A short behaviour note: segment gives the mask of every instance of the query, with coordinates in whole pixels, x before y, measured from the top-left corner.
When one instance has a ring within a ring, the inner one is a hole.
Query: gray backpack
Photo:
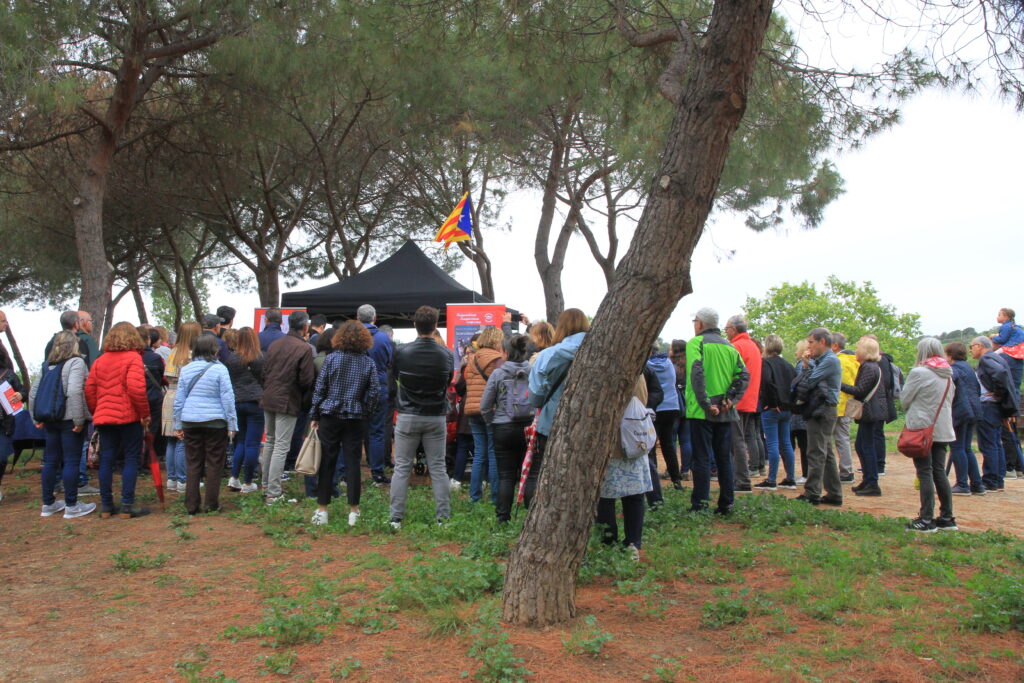
[[[533,418],[535,410],[529,403],[528,394],[529,369],[521,368],[516,370],[501,380],[497,388],[498,394],[498,399],[503,407],[505,413],[513,420],[521,420]]]
[[[622,456],[626,459],[635,459],[648,454],[655,444],[657,438],[652,411],[642,404],[634,395],[627,404],[620,426]]]

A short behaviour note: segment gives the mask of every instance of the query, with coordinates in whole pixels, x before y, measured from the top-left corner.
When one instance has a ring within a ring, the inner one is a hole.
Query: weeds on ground
[[[209,662],[209,654],[202,646],[198,646],[187,653],[185,657],[176,662],[174,666],[186,683],[237,683],[236,679],[228,678],[221,670],[212,675],[204,675],[203,671]]]
[[[123,549],[109,556],[114,560],[114,567],[116,570],[128,573],[133,573],[142,569],[158,568],[163,566],[172,555],[165,553],[161,553],[155,556],[149,556],[126,549]]]
[[[499,622],[499,611],[496,604],[490,603],[480,609],[476,623],[471,626],[472,643],[468,652],[469,656],[481,662],[481,666],[473,675],[473,679],[487,683],[500,683],[523,680],[532,673],[523,666],[523,659],[515,655],[507,633],[501,630]],[[463,677],[467,676],[469,672],[464,672]]]
[[[613,640],[613,635],[598,628],[596,615],[589,615],[583,618],[583,624],[577,624],[570,635],[562,638],[563,648],[567,653],[574,655],[588,655],[594,657],[600,655],[605,644]]]
[[[329,674],[332,679],[347,679],[362,668],[362,664],[360,660],[350,656],[345,658],[344,662],[338,662],[330,666]]]
[[[263,670],[270,674],[287,675],[291,673],[297,662],[297,653],[293,650],[287,650],[282,652],[277,652],[269,654],[261,658]]]

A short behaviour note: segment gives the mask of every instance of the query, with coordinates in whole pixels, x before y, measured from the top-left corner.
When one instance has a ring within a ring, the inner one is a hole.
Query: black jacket
[[[648,394],[648,398],[646,407],[653,410],[664,401],[664,392],[654,371],[645,365],[643,369],[643,374]]]
[[[1013,383],[1008,364],[1002,356],[993,352],[986,352],[979,360],[977,368],[978,378],[984,391],[993,394],[998,401],[1002,416],[1009,417],[1017,415],[1018,411],[1019,394]]]
[[[395,351],[389,375],[389,386],[397,383],[398,387],[395,405],[398,412],[426,416],[445,416],[448,411],[446,391],[453,374],[454,360],[449,350],[430,338],[418,337],[412,342],[404,345]]]
[[[142,359],[145,371],[147,400],[152,405],[161,403],[164,395],[164,361],[152,348],[148,347],[142,351]]]
[[[882,374],[882,382],[886,390],[885,408],[886,408],[885,422],[891,422],[897,419],[897,412],[895,404],[896,397],[891,389],[893,386],[893,360],[892,356],[886,353],[881,353],[881,359],[878,364]]]
[[[760,395],[763,410],[771,410],[778,409],[784,411],[790,411],[792,406],[790,396],[791,387],[796,376],[796,369],[780,356],[768,356],[763,358]]]
[[[258,401],[262,398],[263,390],[263,380],[264,358],[262,353],[249,364],[245,364],[237,353],[232,352],[229,356],[226,364],[231,381],[236,403]]]
[[[887,420],[887,398],[889,394],[879,361],[866,361],[860,365],[854,385],[841,384],[842,391],[846,392],[859,401],[865,402],[861,418],[855,421],[859,424],[863,422],[881,422]],[[870,395],[870,400],[865,399]]]

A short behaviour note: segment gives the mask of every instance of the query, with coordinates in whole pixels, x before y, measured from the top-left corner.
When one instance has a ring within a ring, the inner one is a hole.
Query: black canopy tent
[[[346,280],[307,291],[285,293],[282,297],[282,308],[306,308],[310,314],[325,314],[329,320],[354,319],[358,306],[369,303],[376,309],[378,325],[387,324],[396,327],[412,327],[412,315],[419,306],[430,305],[440,310],[439,328],[445,324],[445,305],[455,303],[493,303],[490,299],[460,284],[437,265],[412,241],[407,241],[402,247],[386,260]]]

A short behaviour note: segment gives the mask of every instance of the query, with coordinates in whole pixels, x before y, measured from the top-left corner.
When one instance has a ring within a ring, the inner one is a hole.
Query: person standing
[[[0,484],[4,476],[9,456],[14,452],[12,438],[15,426],[15,419],[0,408]],[[16,394],[12,397],[16,400],[23,400],[22,392],[23,388],[19,377],[14,367],[14,363],[4,345],[0,341],[0,381],[7,381]],[[0,310],[0,334],[8,329],[8,321],[5,313]],[[0,489],[0,502],[3,498],[3,493]]]
[[[500,328],[488,327],[481,333],[477,343],[477,350],[467,361],[464,374],[466,382],[465,413],[468,417],[474,440],[474,457],[471,471],[470,492],[470,502],[477,502],[483,497],[483,481],[489,482],[491,502],[497,504],[499,477],[494,446],[493,428],[482,416],[481,400],[489,378],[505,361],[503,345],[504,336]]]
[[[100,517],[107,518],[115,514],[112,487],[114,462],[123,455],[120,518],[133,518],[148,514],[148,510],[135,504],[135,489],[145,429],[151,420],[146,389],[145,373],[140,352],[143,347],[143,341],[135,327],[130,322],[121,322],[114,325],[104,338],[103,353],[95,362],[86,380],[85,389],[87,404],[100,435],[100,468],[99,472],[101,507]]]
[[[505,343],[507,359],[505,363],[496,368],[487,381],[480,403],[481,416],[491,425],[498,476],[498,485],[496,491],[496,515],[499,522],[508,522],[511,518],[512,501],[527,447],[525,431],[532,421],[535,412],[528,399],[530,341],[526,335],[515,334]]]
[[[839,457],[840,480],[844,483],[852,483],[855,478],[853,467],[850,434],[850,427],[852,419],[845,415],[846,406],[850,395],[845,390],[840,392],[839,402],[837,406],[837,418],[833,434],[829,444],[830,458],[833,444]],[[846,348],[847,339],[844,334],[837,332],[832,332],[832,350],[839,360],[842,368],[842,384],[850,386],[855,384],[860,364],[855,352]]]
[[[831,349],[831,339],[829,331],[824,328],[815,328],[808,333],[807,348],[797,380],[797,405],[805,417],[808,436],[808,470],[804,493],[796,498],[814,505],[823,504],[841,507],[843,494],[836,459],[830,455],[828,445],[834,431],[841,383],[842,369],[840,362]]]
[[[906,412],[906,429],[922,429],[934,424],[930,456],[913,459],[920,486],[920,498],[921,506],[919,516],[907,524],[907,529],[920,532],[949,531],[957,530],[949,481],[945,471],[947,445],[955,441],[952,417],[952,406],[955,390],[953,386],[951,367],[944,357],[940,342],[931,336],[918,341],[916,366],[909,372],[901,394],[901,404]],[[933,516],[936,493],[939,499],[940,516]]]
[[[145,444],[144,451],[148,460],[158,461],[156,445],[157,437],[161,435],[161,424],[155,418],[161,411],[165,388],[165,384],[163,376],[165,367],[163,359],[155,352],[153,345],[159,342],[159,333],[151,327],[138,326],[137,330],[145,346],[141,352],[146,379],[147,399],[149,403],[151,419],[144,437]]]
[[[272,343],[265,356],[263,392],[260,404],[264,411],[266,436],[262,462],[263,484],[268,505],[275,503],[283,496],[282,476],[299,414],[305,411],[306,396],[310,396],[316,378],[314,368],[313,355],[305,338],[310,316],[304,311],[294,311],[289,316],[289,332]]]
[[[755,471],[760,472],[763,468],[763,463],[758,462],[760,431],[759,396],[761,377],[762,354],[748,333],[747,323],[743,315],[734,315],[728,320],[724,330],[729,341],[738,352],[749,374],[749,383],[744,394],[736,405],[739,418],[732,438],[732,456],[734,471],[734,488],[736,493],[749,493],[752,489],[750,481],[750,472]]]
[[[1008,308],[1001,308],[996,319],[1000,326],[998,333],[991,336],[994,345],[1009,369],[1014,390],[1019,393],[1024,369],[1024,329],[1015,322],[1015,310]],[[1024,456],[1017,433],[1017,412],[1005,418],[1004,427],[1000,432],[1007,464],[1008,478],[1024,478]]]
[[[446,474],[445,453],[447,402],[446,393],[453,374],[454,362],[447,348],[441,346],[432,339],[438,318],[438,310],[429,306],[421,306],[415,312],[413,321],[418,337],[412,342],[404,345],[395,352],[389,375],[388,386],[397,386],[396,406],[398,413],[398,420],[395,426],[395,464],[390,493],[390,523],[393,528],[399,529],[405,516],[405,508],[409,478],[417,448],[422,443],[431,479],[435,505],[435,518],[441,524],[450,518],[450,484]]]
[[[252,493],[257,490],[255,478],[259,463],[259,456],[265,421],[264,413],[259,404],[263,392],[264,356],[259,347],[259,339],[251,327],[243,327],[238,332],[238,339],[235,350],[229,357],[227,365],[235,400],[236,421],[238,429],[232,461],[232,473],[228,487],[244,494]],[[242,475],[244,483],[238,478]]]
[[[281,308],[269,308],[265,314],[265,325],[263,330],[259,332],[260,348],[263,353],[267,353],[271,344],[286,335],[282,330],[282,324],[283,320]]]
[[[166,449],[167,490],[185,493],[186,487],[186,469],[184,441],[178,438],[174,427],[173,410],[175,394],[177,389],[180,372],[191,361],[192,347],[201,332],[200,324],[193,322],[181,324],[177,333],[176,344],[169,357],[164,370],[164,377],[168,385],[163,399],[161,417],[161,433],[168,439]]]
[[[88,369],[79,351],[79,340],[73,331],[62,331],[54,337],[51,351],[46,360],[45,373],[59,373],[61,391],[66,402],[63,416],[49,416],[45,419],[40,419],[36,400],[42,379],[32,384],[28,408],[39,426],[45,429],[46,441],[41,479],[42,487],[42,505],[41,516],[47,517],[63,510],[65,519],[81,517],[95,511],[95,503],[82,503],[78,499],[79,464],[89,415],[86,407],[85,386]],[[65,498],[61,501],[56,500],[54,490],[59,476],[63,482]]]
[[[796,489],[794,453],[790,436],[791,404],[791,387],[796,375],[795,368],[781,357],[783,342],[779,335],[769,334],[764,340],[765,356],[762,366],[762,380],[760,398],[762,407],[761,420],[768,452],[768,474],[766,479],[753,487],[759,490]],[[780,456],[787,476],[781,481],[777,481]]]
[[[956,481],[951,491],[952,495],[985,495],[985,489],[975,454],[971,449],[974,431],[982,413],[981,400],[982,390],[974,370],[966,361],[968,348],[961,342],[950,342],[944,349],[947,359],[951,364],[955,392],[952,409],[953,428],[956,438],[951,447],[950,456],[954,467]]]
[[[680,410],[680,416],[674,428],[674,438],[678,445],[678,451],[680,463],[680,481],[689,481],[692,467],[692,450],[689,425],[685,413],[686,365],[686,340],[676,339],[671,342],[670,358],[676,371],[676,387],[677,399]]]
[[[880,351],[877,341],[863,336],[856,344],[856,360],[859,366],[854,384],[841,383],[841,390],[854,399],[863,403],[862,412],[856,420],[858,427],[855,447],[861,463],[862,481],[851,489],[859,496],[882,496],[878,481],[878,463],[876,449],[877,433],[883,429],[886,413],[886,398],[887,390],[879,363],[880,359]]]
[[[734,405],[744,395],[750,382],[750,374],[744,365],[739,353],[720,333],[718,327],[719,314],[713,309],[705,307],[697,311],[693,320],[694,335],[687,344],[686,355],[687,362],[686,417],[690,423],[693,452],[693,490],[691,496],[691,512],[707,509],[710,498],[710,467],[712,459],[716,463],[720,491],[716,509],[717,514],[726,514],[731,510],[734,499],[732,449],[733,425],[740,420]]]
[[[343,324],[331,340],[335,351],[327,355],[314,387],[312,403],[309,413],[311,429],[317,429],[322,446],[322,455],[317,476],[317,496],[318,508],[310,522],[315,525],[328,524],[328,507],[332,498],[339,455],[345,459],[346,493],[349,506],[348,525],[355,526],[360,515],[361,481],[360,458],[367,417],[372,414],[379,399],[380,387],[375,362],[367,355],[373,344],[373,338],[365,326],[356,321],[348,321]]]
[[[389,407],[389,388],[387,384],[387,378],[394,354],[394,345],[390,337],[376,326],[376,310],[371,304],[364,304],[357,309],[357,319],[367,329],[374,343],[368,353],[376,368],[380,395],[372,412],[367,415],[367,458],[374,484],[384,486],[390,483],[390,479],[386,476],[384,468],[390,454],[385,452],[387,423],[391,413]]]
[[[983,483],[987,491],[995,493],[1003,492],[1007,468],[1007,460],[1001,432],[1004,428],[1003,418],[1017,414],[1019,395],[1014,389],[1011,372],[1003,354],[994,353],[994,344],[988,337],[978,336],[972,342],[970,348],[973,357],[978,361],[977,375],[981,388],[981,417],[977,425],[979,450],[983,453]]]
[[[682,490],[680,466],[675,445],[676,428],[680,417],[680,406],[675,368],[667,353],[661,351],[660,346],[655,344],[646,365],[654,374],[662,390],[662,400],[655,408],[655,428],[668,474],[673,486],[677,490]],[[652,477],[658,477],[657,458],[657,446],[648,453]]]

